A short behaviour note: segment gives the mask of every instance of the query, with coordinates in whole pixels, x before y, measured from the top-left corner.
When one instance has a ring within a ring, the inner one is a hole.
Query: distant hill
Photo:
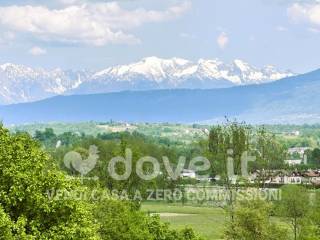
[[[206,122],[211,123],[222,120],[225,116],[254,123],[309,123],[320,122],[320,69],[306,74],[287,78],[274,82],[257,85],[252,85],[218,89],[184,89],[140,91],[128,91],[113,93],[85,95],[59,96],[36,102],[4,106],[0,107],[0,116],[6,124],[16,124],[36,122],[69,121],[106,121],[112,119],[117,121],[148,122]]]

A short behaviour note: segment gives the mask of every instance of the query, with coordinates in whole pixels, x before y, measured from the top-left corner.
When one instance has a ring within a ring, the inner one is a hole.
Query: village
[[[287,167],[286,169],[270,170],[257,170],[250,173],[247,179],[250,184],[260,183],[267,187],[269,186],[272,187],[290,184],[298,184],[316,186],[320,186],[320,169],[313,169],[301,170],[301,166],[307,166],[308,162],[307,156],[305,152],[311,148],[307,147],[294,147],[288,149],[288,156],[295,156],[295,159],[288,159],[283,161]],[[219,175],[212,177],[204,178],[197,175],[196,171],[189,169],[184,169],[179,176],[183,179],[193,179],[199,182],[208,182],[217,183],[222,179]],[[233,184],[237,182],[238,176],[234,176],[234,177],[230,179]],[[237,183],[243,184],[241,181]]]

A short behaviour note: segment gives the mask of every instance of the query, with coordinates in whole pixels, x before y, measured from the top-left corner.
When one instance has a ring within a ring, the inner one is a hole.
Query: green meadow
[[[223,235],[225,224],[227,220],[225,212],[222,208],[215,207],[189,206],[184,206],[180,204],[175,204],[155,202],[145,202],[142,206],[142,210],[151,214],[159,214],[162,221],[170,223],[172,227],[178,229],[182,229],[186,226],[191,227],[197,232],[207,239],[214,240],[223,239]]]
[[[219,240],[224,239],[224,231],[226,230],[226,226],[228,218],[224,209],[219,207],[211,207],[199,206],[183,205],[180,203],[175,203],[157,202],[144,202],[142,205],[142,211],[152,215],[153,214],[158,214],[163,222],[168,222],[174,229],[180,230],[186,227],[190,227],[192,228],[203,237],[208,240]],[[290,225],[283,219],[277,217],[273,217],[272,221],[289,229]]]

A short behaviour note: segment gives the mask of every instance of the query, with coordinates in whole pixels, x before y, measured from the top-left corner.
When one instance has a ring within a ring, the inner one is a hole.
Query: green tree
[[[279,204],[280,215],[289,219],[293,230],[294,240],[298,239],[300,235],[302,226],[303,227],[306,216],[308,216],[310,208],[309,196],[306,188],[301,186],[293,185],[287,185],[281,188],[282,194],[282,198]]]
[[[319,238],[320,234],[320,192],[316,192],[315,195],[315,197],[313,201],[312,208],[311,219],[313,224],[315,228],[315,233]]]
[[[95,212],[96,218],[100,223],[100,227],[99,232],[103,240],[141,240],[152,239],[152,236],[148,230],[147,225],[147,219],[142,212],[136,211],[130,204],[126,204],[123,202],[115,200],[105,200],[96,204],[99,204]]]
[[[70,199],[63,199],[56,201],[48,197],[48,191],[54,189],[62,191],[79,191],[82,189],[77,184],[66,179],[65,175],[60,172],[46,153],[42,151],[38,143],[34,141],[26,134],[11,135],[8,131],[0,126],[0,228],[5,228],[3,232],[9,237],[5,239],[99,239],[96,233],[96,227],[93,216],[91,212],[91,205],[82,201],[78,201]]]
[[[53,129],[51,128],[47,128],[43,131],[36,130],[35,133],[34,138],[39,141],[43,143],[46,146],[51,147],[56,145],[57,139]]]
[[[271,207],[270,204],[260,200],[256,200],[250,201],[246,200],[238,203],[235,210],[235,216],[234,221],[229,223],[227,229],[225,233],[226,239],[235,240],[273,240],[286,239],[286,230],[277,226],[277,225],[270,220]]]
[[[197,240],[201,239],[190,229],[185,229],[181,231],[172,230],[169,225],[161,222],[159,218],[148,216],[139,210],[139,205],[134,202],[126,202],[114,199],[109,200],[110,196],[99,201],[84,199],[73,198],[73,192],[77,196],[86,196],[85,194],[91,193],[90,188],[95,187],[99,194],[103,192],[98,183],[90,184],[86,182],[82,183],[75,178],[67,178],[66,174],[58,169],[56,160],[54,160],[40,147],[39,143],[33,140],[26,134],[11,134],[0,126],[0,239],[7,240],[63,240],[80,239],[93,240],[103,239],[122,240],[130,239],[141,240]],[[126,140],[121,144],[85,137],[81,143],[77,142],[75,149],[85,157],[88,153],[87,148],[93,144],[98,146],[107,157],[122,153],[126,146]],[[139,148],[140,141],[135,142],[136,137],[129,138],[130,144],[135,153],[133,158],[137,159],[147,151],[152,151],[158,148],[149,148],[146,143]],[[129,179],[127,182],[118,185],[130,190],[139,183],[134,179]],[[56,156],[63,158],[64,152],[70,150],[70,147],[63,147],[57,150]],[[106,162],[102,166],[98,165],[94,172],[100,174],[105,171]],[[102,161],[107,161],[103,157]]]
[[[312,192],[314,193],[310,193],[312,197],[311,200],[312,203],[310,207],[311,207],[311,211],[309,211],[309,215],[306,216],[303,222],[301,229],[301,233],[299,239],[300,240],[318,240],[320,237],[320,193],[318,192]]]
[[[231,122],[226,122],[228,123],[222,126],[214,126],[211,130],[209,136],[209,141],[208,145],[211,162],[213,169],[213,173],[221,175],[221,182],[225,187],[227,194],[229,195],[226,201],[226,205],[222,207],[224,207],[228,213],[232,222],[234,218],[235,193],[239,187],[238,182],[234,182],[231,178],[230,174],[241,175],[241,158],[243,153],[249,151],[250,147],[251,127],[243,123]],[[228,169],[227,160],[228,158],[232,158],[233,162],[233,169]],[[228,172],[230,170],[234,171],[232,173]]]
[[[320,166],[320,149],[318,148],[316,148],[312,150],[311,159],[311,164],[313,164],[318,167]]]
[[[159,216],[148,216],[137,210],[133,204],[129,202],[128,202],[109,199],[99,202],[95,212],[96,218],[100,224],[99,232],[103,240],[202,240],[192,229],[188,228],[183,229],[180,231],[172,230],[169,225],[169,224],[161,222]]]
[[[250,165],[254,168],[251,170],[259,170],[258,179],[258,184],[265,188],[266,182],[265,184],[266,180],[273,176],[272,169],[284,169],[284,159],[286,159],[286,151],[283,145],[279,143],[274,134],[267,131],[265,127],[260,127],[253,138],[256,140],[252,143],[253,147],[252,148],[256,151],[255,155],[256,157],[256,161]]]
[[[0,204],[0,232],[1,234],[0,239],[3,240],[9,240],[13,239],[12,233],[13,225],[12,221],[11,220],[8,215],[4,212],[4,210]]]

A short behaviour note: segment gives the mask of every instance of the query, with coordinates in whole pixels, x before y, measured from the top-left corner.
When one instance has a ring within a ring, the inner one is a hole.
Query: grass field
[[[153,213],[159,213],[162,220],[171,224],[174,228],[179,229],[183,228],[186,226],[190,226],[196,231],[204,237],[209,240],[215,240],[222,239],[226,221],[226,216],[224,210],[220,208],[201,207],[191,206],[183,206],[180,204],[172,204],[151,202],[147,202],[142,205],[142,210],[146,212]]]
[[[172,227],[177,229],[181,229],[187,226],[191,227],[199,234],[203,237],[208,240],[219,240],[223,239],[224,230],[225,230],[227,221],[227,217],[225,211],[221,208],[215,207],[193,206],[184,206],[178,203],[146,202],[142,204],[142,211],[152,214],[153,213],[159,214],[162,221],[170,223]],[[271,220],[276,223],[288,229],[288,234],[290,235],[290,239],[292,238],[290,225],[285,220],[276,217],[272,217]]]

